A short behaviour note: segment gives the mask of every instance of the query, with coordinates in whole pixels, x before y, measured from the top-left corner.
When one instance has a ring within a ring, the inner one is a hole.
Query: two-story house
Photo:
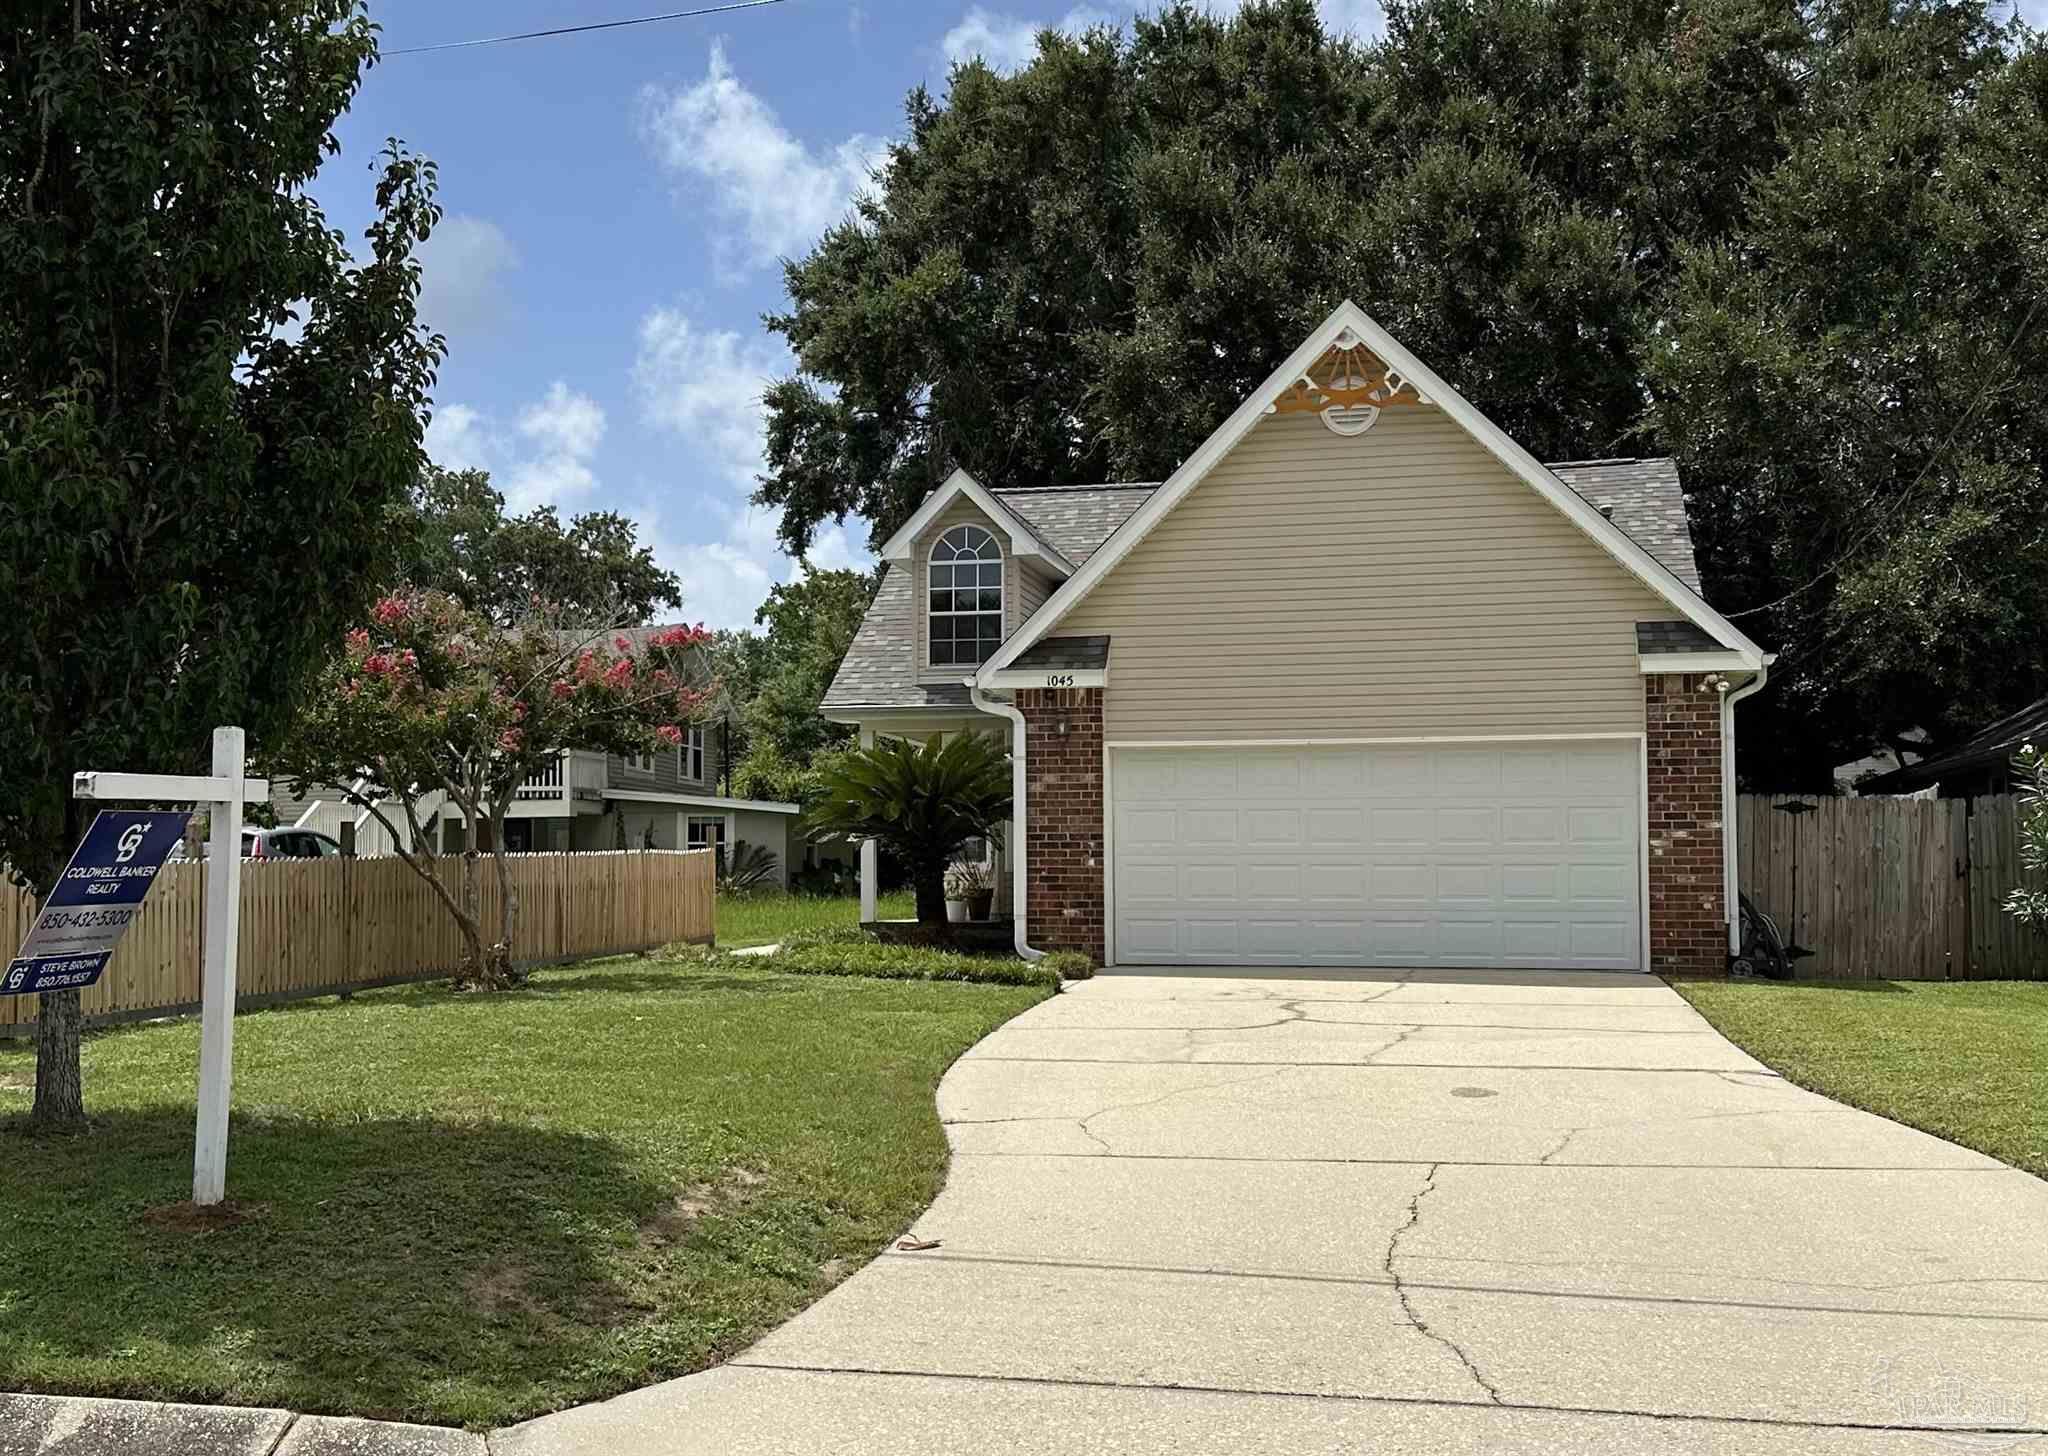
[[[1015,769],[1015,812],[1000,884],[1020,951],[1069,947],[1120,964],[1449,966],[1720,971],[1735,937],[1734,705],[1764,685],[1770,658],[1703,596],[1675,462],[1661,458],[1540,462],[1353,304],[1342,305],[1164,481],[1061,487],[951,476],[882,547],[886,575],[822,707],[872,739],[972,732],[1003,735]],[[874,856],[864,852],[864,914],[873,915]]]

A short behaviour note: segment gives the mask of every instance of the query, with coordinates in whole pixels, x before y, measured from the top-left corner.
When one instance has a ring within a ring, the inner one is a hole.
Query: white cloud
[[[821,150],[814,150],[785,128],[771,107],[736,78],[721,46],[713,45],[705,80],[669,95],[653,87],[644,92],[647,135],[663,165],[686,181],[708,185],[712,209],[722,217],[733,235],[721,241],[721,263],[734,268],[757,268],[806,251],[825,229],[843,220],[886,146],[880,139],[858,135]]]
[[[527,408],[521,415],[519,429],[523,435],[538,442],[550,452],[581,458],[593,454],[602,440],[606,423],[605,411],[590,396],[571,391],[564,381],[556,380],[542,401]]]
[[[1043,23],[991,12],[978,5],[970,9],[960,23],[946,33],[940,45],[949,62],[958,64],[978,56],[995,70],[1007,72],[1024,68],[1037,54],[1037,36]],[[1052,28],[1076,35],[1093,25],[1110,23],[1115,17],[1087,7],[1077,7]]]
[[[942,38],[940,46],[949,62],[957,64],[977,55],[996,71],[1011,72],[1025,67],[1036,57],[1036,37],[1046,23],[991,11],[976,4]],[[1383,30],[1384,18],[1378,0],[1319,0],[1319,10],[1327,29],[1372,36]],[[1120,23],[1139,11],[1157,9],[1151,0],[1124,0],[1118,12],[1111,13],[1088,6],[1077,6],[1050,27],[1074,36],[1096,25]],[[1209,0],[1199,7],[1213,13],[1227,13],[1240,8],[1240,0]]]
[[[705,467],[698,490],[639,503],[636,509],[659,561],[682,577],[686,615],[714,626],[747,627],[771,586],[791,579],[800,567],[782,552],[776,533],[780,515],[751,504],[758,474],[764,469],[762,392],[767,382],[790,367],[788,351],[766,337],[700,328],[677,309],[657,309],[644,320],[634,378],[648,422],[675,434]],[[808,556],[813,569],[866,565],[871,561],[843,527],[820,531]],[[680,540],[678,526],[688,518],[696,541]]]
[[[508,511],[518,515],[546,503],[574,511],[597,487],[598,479],[589,464],[605,433],[606,414],[596,401],[556,380],[544,398],[523,410],[510,432],[473,407],[453,403],[438,410],[424,437],[427,454],[436,464],[451,470],[482,469],[491,472],[494,487],[506,497]]]
[[[432,329],[452,336],[487,329],[505,310],[503,275],[518,264],[518,254],[503,230],[484,218],[450,213],[418,249],[423,274],[417,316]]]

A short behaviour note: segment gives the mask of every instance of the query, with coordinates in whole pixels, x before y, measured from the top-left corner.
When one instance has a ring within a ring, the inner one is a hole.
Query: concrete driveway
[[[2048,1184],[1931,1137],[1801,1091],[1732,1047],[1659,980],[1625,974],[1385,972],[1109,974],[1071,989],[998,1030],[953,1067],[938,1094],[956,1155],[947,1188],[914,1230],[940,1249],[889,1254],[722,1369],[496,1434],[498,1456],[596,1452],[1117,1453],[1922,1453],[2048,1449]]]

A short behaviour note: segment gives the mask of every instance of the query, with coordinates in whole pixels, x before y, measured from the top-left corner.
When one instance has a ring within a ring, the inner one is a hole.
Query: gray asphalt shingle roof
[[[1112,638],[1106,635],[1045,638],[1034,644],[1017,658],[1011,666],[1025,670],[1101,670],[1107,666]]]
[[[822,705],[827,709],[860,707],[945,708],[968,706],[969,698],[964,684],[919,684],[914,660],[915,592],[908,570],[885,565],[880,589]],[[1560,479],[1697,592],[1698,573],[1675,463],[1668,459],[1612,459],[1560,463],[1550,467]],[[993,494],[1077,566],[1086,561],[1158,488],[1157,482],[996,490]],[[1648,623],[1653,628],[1690,624]]]
[[[1559,479],[1602,512],[1621,530],[1698,593],[1701,588],[1684,501],[1675,462],[1668,458],[1642,459],[1630,458],[1556,463],[1548,467]]]
[[[1638,652],[1643,655],[1725,651],[1723,645],[1701,628],[1688,620],[1637,622],[1636,630]]]

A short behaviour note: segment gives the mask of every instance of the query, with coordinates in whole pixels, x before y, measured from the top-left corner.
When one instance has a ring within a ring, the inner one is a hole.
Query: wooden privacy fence
[[[434,979],[454,974],[463,955],[460,932],[437,894],[400,858],[244,861],[242,874],[238,992],[243,1004],[260,1004],[385,983]],[[509,855],[510,878],[520,904],[513,953],[524,964],[644,950],[679,941],[709,943],[713,936],[715,864],[710,850],[552,853]],[[82,993],[85,1015],[103,1021],[196,1009],[200,993],[200,958],[206,866],[198,861],[169,863],[100,981]],[[32,899],[19,893],[0,897],[0,935],[12,951],[35,917]],[[0,1035],[33,1025],[34,996],[0,996]],[[496,925],[499,891],[487,859],[479,867],[486,935]],[[442,881],[460,901],[462,865],[452,857],[439,863]]]
[[[2017,848],[2018,803],[2012,795],[1961,800],[1740,796],[1737,825],[1742,890],[1772,917],[1787,940],[1814,951],[1795,966],[1799,977],[1930,979],[2048,978],[2048,939],[2004,912],[2004,900],[2024,879]]]

